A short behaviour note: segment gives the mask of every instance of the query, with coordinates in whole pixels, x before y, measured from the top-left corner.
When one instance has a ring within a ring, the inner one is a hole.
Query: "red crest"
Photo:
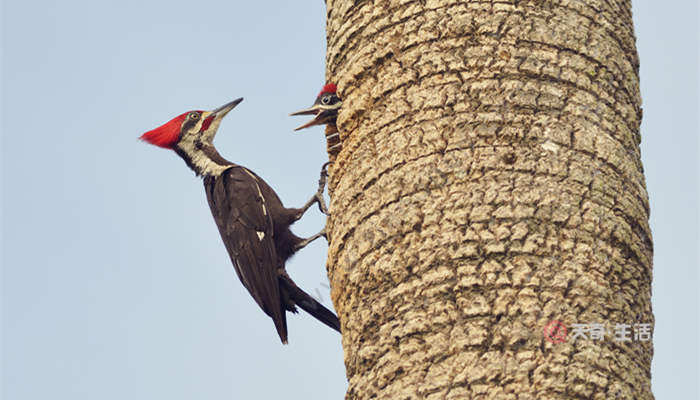
[[[147,132],[140,136],[140,139],[157,146],[165,148],[172,149],[179,137],[181,127],[188,113],[186,112],[176,117],[159,127]]]
[[[318,96],[320,96],[326,93],[333,93],[335,94],[337,90],[336,84],[332,83],[327,83],[329,84],[324,85]]]

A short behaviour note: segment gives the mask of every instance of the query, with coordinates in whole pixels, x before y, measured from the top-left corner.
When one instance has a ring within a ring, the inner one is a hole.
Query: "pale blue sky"
[[[193,107],[208,110],[240,96],[246,100],[224,120],[216,144],[224,156],[254,170],[274,186],[288,206],[300,206],[314,190],[319,168],[326,158],[320,127],[298,135],[291,130],[302,122],[286,114],[311,103],[324,79],[325,9],[321,0],[304,2],[42,1],[3,0],[2,11],[2,393],[4,399],[250,399],[254,398],[339,399],[346,388],[340,336],[304,314],[289,317],[290,345],[281,346],[271,321],[259,310],[235,276],[208,209],[201,184],[176,155],[136,141],[138,135]],[[634,1],[644,104],[642,151],[652,209],[651,222],[655,241],[654,308],[656,323],[652,386],[658,399],[698,398],[698,281],[697,261],[698,221],[698,42],[696,1],[687,1],[686,9],[649,1]],[[326,305],[331,305],[325,282],[325,244],[320,240],[288,262],[288,269],[303,289],[320,293]],[[321,228],[323,220],[316,210],[295,226],[296,233],[308,235]]]

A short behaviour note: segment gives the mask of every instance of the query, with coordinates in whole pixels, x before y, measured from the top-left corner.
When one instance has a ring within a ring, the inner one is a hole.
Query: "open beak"
[[[325,124],[332,115],[338,111],[325,109],[317,104],[312,107],[295,112],[290,114],[290,116],[309,115],[316,114],[314,118],[310,121],[293,130],[298,131],[312,126]]]

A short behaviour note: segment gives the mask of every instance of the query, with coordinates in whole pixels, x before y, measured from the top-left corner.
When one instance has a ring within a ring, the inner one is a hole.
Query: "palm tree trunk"
[[[343,105],[338,121],[343,146],[330,170],[331,210],[328,264],[334,304],[341,318],[350,399],[487,399],[621,398],[650,400],[650,364],[653,351],[644,323],[653,328],[651,305],[652,242],[648,223],[649,207],[639,150],[641,113],[637,56],[629,1],[366,1],[328,0],[327,80],[337,82]],[[563,344],[555,331],[542,331],[556,319],[570,331]]]

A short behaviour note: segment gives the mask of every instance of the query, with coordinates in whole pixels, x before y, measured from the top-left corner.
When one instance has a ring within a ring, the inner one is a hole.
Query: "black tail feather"
[[[297,286],[289,277],[285,274],[280,276],[280,283],[287,291],[289,298],[297,305],[315,318],[329,327],[339,332],[340,332],[340,323],[336,315],[313,298]]]

